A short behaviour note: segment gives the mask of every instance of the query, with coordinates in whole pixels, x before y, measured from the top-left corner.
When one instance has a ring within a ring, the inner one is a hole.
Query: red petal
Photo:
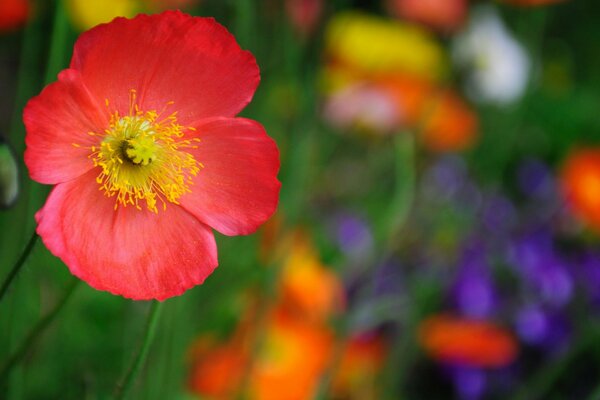
[[[98,143],[98,138],[88,135],[88,132],[102,133],[108,126],[108,116],[104,108],[96,103],[82,82],[79,72],[68,68],[59,74],[59,81],[48,85],[40,94],[29,101],[24,110],[23,117],[27,132],[26,139],[27,148],[24,157],[32,179],[42,183],[53,184],[68,181],[82,175],[94,166],[88,157],[91,151],[88,147]]]
[[[127,114],[129,109],[129,90],[136,89],[138,96],[138,104],[142,110],[162,110],[169,101],[174,101],[173,111],[178,110],[178,123],[189,125],[202,118],[214,116],[234,116],[248,104],[259,82],[259,71],[252,53],[241,50],[234,38],[226,29],[211,18],[192,17],[177,11],[168,11],[157,15],[140,15],[132,19],[118,18],[107,24],[100,25],[81,35],[75,45],[71,67],[80,70],[87,85],[103,102],[106,98],[123,114]]]
[[[73,273],[93,287],[136,300],[155,299],[161,300],[181,294],[186,290],[204,281],[217,265],[217,252],[213,234],[210,229],[179,206],[168,204],[166,211],[160,210],[157,215],[145,209],[141,211],[130,206],[114,209],[115,199],[106,197],[99,189],[95,180],[98,170],[93,170],[78,179],[57,185],[51,193],[44,207],[36,215],[38,226],[37,231],[44,243],[53,254],[62,259]]]
[[[224,234],[229,235],[249,234],[253,232],[273,214],[277,206],[280,186],[277,176],[279,165],[279,153],[275,143],[265,132],[263,127],[255,121],[239,118],[217,118],[204,121],[196,126],[198,136],[201,140],[197,149],[191,152],[203,166],[191,187],[192,193],[186,194],[180,199],[183,206],[202,221]]]

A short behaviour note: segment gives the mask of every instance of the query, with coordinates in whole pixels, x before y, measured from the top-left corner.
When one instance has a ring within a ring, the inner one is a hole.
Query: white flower
[[[483,7],[474,11],[466,29],[455,38],[452,51],[455,62],[461,67],[468,69],[466,93],[476,101],[506,105],[521,97],[526,87],[530,72],[530,61],[526,52],[522,45],[511,35],[498,15],[494,8]]]

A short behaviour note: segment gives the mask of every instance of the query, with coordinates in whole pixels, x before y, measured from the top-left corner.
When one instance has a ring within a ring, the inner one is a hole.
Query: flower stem
[[[153,301],[147,318],[143,340],[142,344],[134,357],[133,361],[128,370],[125,376],[116,387],[114,395],[114,399],[125,399],[138,374],[140,369],[143,365],[154,337],[160,314],[162,307],[162,303],[158,301]]]
[[[10,271],[8,275],[4,281],[0,290],[0,301],[2,300],[12,282],[31,253],[34,247],[37,242],[38,236],[36,232],[34,231],[25,248],[23,252],[19,258]]]
[[[76,288],[80,281],[80,280],[74,278],[61,298],[50,312],[40,319],[21,343],[15,352],[11,355],[9,357],[0,370],[0,382],[4,382],[12,369],[26,354],[36,340],[46,329],[64,307]]]
[[[47,84],[55,80],[57,75],[62,69],[66,67],[65,63],[66,55],[66,45],[69,35],[69,26],[66,12],[61,1],[56,1],[56,8],[53,23],[53,27],[50,45],[48,64],[47,63],[44,81]]]
[[[413,205],[416,175],[415,168],[415,142],[414,135],[409,132],[399,132],[394,139],[394,148],[396,155],[395,159],[396,161],[394,174],[395,178],[395,186],[389,209],[387,210],[386,219],[387,224],[384,237],[387,241],[386,245],[388,249],[395,240],[397,235],[403,228]]]

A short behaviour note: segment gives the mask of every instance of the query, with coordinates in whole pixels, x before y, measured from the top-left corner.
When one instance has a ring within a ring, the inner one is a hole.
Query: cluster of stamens
[[[133,89],[130,93],[129,115],[121,116],[117,110],[111,113],[109,126],[103,133],[89,132],[90,135],[102,137],[99,146],[92,146],[89,157],[101,171],[95,180],[108,197],[116,197],[115,207],[131,205],[141,210],[142,200],[150,211],[158,213],[157,204],[161,203],[164,211],[168,202],[176,204],[181,196],[191,191],[190,186],[194,185],[192,178],[198,174],[203,165],[185,150],[197,148],[198,138],[183,139],[185,132],[194,129],[177,124],[176,111],[163,118],[166,108],[172,106],[172,102],[168,103],[162,112],[140,110],[136,102],[136,93]]]

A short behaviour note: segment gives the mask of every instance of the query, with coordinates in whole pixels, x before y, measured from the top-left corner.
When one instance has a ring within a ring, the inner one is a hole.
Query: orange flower
[[[457,151],[466,149],[473,145],[477,138],[478,121],[477,114],[461,99],[457,95],[450,91],[444,91],[432,97],[427,107],[424,111],[421,129],[422,140],[428,149],[435,151],[443,152],[446,151]]]
[[[249,398],[255,400],[303,400],[313,398],[318,386],[319,380],[327,365],[333,344],[333,335],[327,327],[319,324],[310,324],[303,320],[296,319],[280,311],[276,311],[272,316],[267,327],[262,347],[259,351],[258,357],[254,362],[249,378]]]
[[[248,350],[243,346],[243,342],[235,339],[219,345],[212,337],[202,337],[196,342],[191,352],[192,365],[188,381],[188,388],[194,393],[216,399],[232,399],[240,386],[243,376],[245,366],[248,365]]]
[[[23,25],[29,16],[31,7],[28,0],[0,0],[0,32],[13,30]]]
[[[360,335],[351,338],[345,346],[341,360],[332,384],[333,398],[369,400],[377,399],[376,382],[377,377],[382,367],[388,346],[381,335]]]
[[[388,7],[393,14],[411,20],[422,23],[436,29],[443,31],[453,31],[461,26],[465,18],[467,6],[467,0],[388,0]]]
[[[561,181],[563,192],[573,212],[582,220],[598,232],[600,232],[600,147],[573,150],[563,165],[561,175]]]
[[[324,319],[340,308],[343,301],[343,289],[340,281],[334,273],[322,264],[308,237],[303,232],[299,232],[294,235],[291,244],[291,248],[283,267],[280,284],[283,305],[296,314],[315,320]]]
[[[507,331],[489,322],[461,318],[441,314],[426,319],[419,328],[419,341],[427,353],[433,358],[440,361],[474,367],[502,367],[508,365],[515,359],[518,349],[514,337]]]

